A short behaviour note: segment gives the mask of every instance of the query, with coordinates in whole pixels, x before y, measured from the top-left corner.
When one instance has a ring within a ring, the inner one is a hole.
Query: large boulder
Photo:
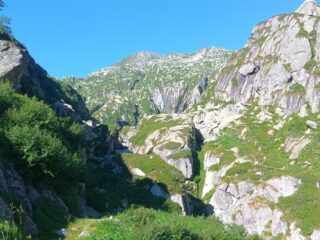
[[[150,116],[142,120],[141,125],[134,131],[130,131],[126,132],[131,136],[129,139],[123,136],[128,145],[130,151],[141,154],[146,154],[153,153],[159,156],[164,161],[180,170],[187,179],[193,178],[193,153],[196,147],[195,136],[196,133],[191,120],[188,115],[177,114],[171,115],[161,114],[163,115]],[[136,139],[143,138],[142,142],[137,142]],[[152,125],[154,128],[147,127]]]
[[[297,190],[301,182],[300,180],[292,177],[282,177],[268,180],[266,183],[257,186],[250,182],[246,181],[240,182],[237,184],[221,184],[210,200],[210,204],[214,207],[214,212],[216,216],[226,223],[236,223],[244,226],[249,234],[257,234],[262,235],[266,232],[270,232],[274,238],[280,234],[286,234],[290,231],[293,236],[298,229],[295,228],[289,229],[289,224],[282,220],[283,213],[277,208],[271,208],[272,203],[277,203],[281,197],[287,197],[293,195]]]

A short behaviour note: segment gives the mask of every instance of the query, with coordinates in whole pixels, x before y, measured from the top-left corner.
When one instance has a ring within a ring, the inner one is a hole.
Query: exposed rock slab
[[[285,177],[270,179],[264,184],[257,186],[248,181],[235,184],[223,184],[219,185],[218,189],[214,194],[209,203],[214,207],[214,214],[226,223],[236,223],[244,226],[248,233],[253,234],[258,234],[262,235],[265,231],[270,232],[274,236],[281,234],[286,234],[289,229],[289,225],[281,219],[283,213],[277,208],[274,209],[269,206],[268,202],[273,203],[277,203],[280,197],[287,197],[293,195],[302,181],[293,177]],[[295,227],[292,231],[297,231]]]

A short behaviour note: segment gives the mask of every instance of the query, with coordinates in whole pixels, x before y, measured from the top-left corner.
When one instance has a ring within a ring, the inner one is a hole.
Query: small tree
[[[11,35],[10,20],[10,18],[1,15],[0,18],[0,34],[7,34]],[[3,0],[0,0],[0,11],[2,11],[5,6],[5,4]]]

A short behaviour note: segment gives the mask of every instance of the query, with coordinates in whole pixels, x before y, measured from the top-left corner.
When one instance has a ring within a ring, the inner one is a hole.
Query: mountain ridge
[[[316,1],[306,0],[295,13],[279,15],[257,25],[244,48],[238,51],[230,51],[214,48],[204,48],[193,54],[171,54],[163,56],[146,52],[135,54],[112,66],[101,70],[101,74],[91,75],[83,79],[69,78],[57,83],[43,72],[37,76],[37,69],[19,60],[24,58],[19,53],[24,49],[7,40],[0,40],[0,47],[6,45],[0,53],[7,57],[7,51],[13,50],[22,67],[3,68],[5,73],[15,72],[14,76],[6,75],[18,91],[21,80],[30,97],[36,96],[49,104],[51,108],[36,99],[17,94],[6,85],[0,85],[0,117],[5,120],[0,128],[0,219],[10,219],[13,215],[9,207],[11,199],[19,202],[26,213],[24,221],[25,232],[34,235],[39,233],[53,235],[66,239],[83,238],[127,237],[132,240],[159,234],[168,240],[179,234],[178,239],[258,239],[257,235],[264,239],[320,240],[320,159],[319,150],[320,128],[320,20]],[[43,180],[63,172],[60,176],[73,179],[74,185],[66,187],[66,183],[53,178],[56,185],[46,184]],[[83,109],[84,101],[93,116],[79,117],[77,109]],[[206,216],[202,222],[191,217],[175,217],[177,213],[198,216]],[[43,87],[46,82],[57,84],[56,92],[51,92]],[[177,222],[184,226],[164,226],[161,221]],[[221,227],[226,234],[216,233],[220,225],[216,218],[226,225]],[[98,218],[100,212],[112,215],[98,220],[84,217]],[[166,214],[142,208],[134,209],[138,206],[170,212]],[[78,220],[70,224],[67,217],[71,213]],[[112,133],[105,123],[118,125]],[[234,228],[233,224],[242,225],[245,231]],[[200,231],[196,224],[206,225]],[[32,183],[41,178],[40,185]],[[70,168],[59,168],[61,164]]]
[[[200,187],[201,199],[213,209],[212,213],[227,224],[234,223],[243,225],[250,234],[258,234],[267,239],[320,239],[320,226],[316,217],[319,207],[317,200],[320,196],[318,180],[319,158],[316,153],[318,144],[316,139],[319,135],[319,52],[320,27],[317,12],[318,4],[313,1],[306,1],[295,13],[279,15],[259,24],[254,28],[251,36],[244,48],[233,54],[219,72],[215,82],[209,84],[204,94],[196,104],[181,116],[169,115],[157,118],[176,119],[183,116],[185,119],[194,121],[190,124],[200,137],[197,143],[201,150],[195,150],[191,144],[176,144],[167,130],[178,137],[183,133],[184,124],[179,123],[174,126],[154,128],[145,133],[144,119],[139,127],[126,130],[124,139],[131,151],[147,154],[149,151],[160,156],[163,160],[174,166],[188,177],[186,169],[193,169],[191,179],[195,179]],[[137,141],[136,135],[140,137],[143,132],[143,141]],[[189,191],[192,196],[196,192]],[[155,117],[155,122],[160,121]],[[299,210],[295,209],[299,204]]]
[[[94,73],[79,81],[71,81],[73,86],[85,97],[90,110],[96,118],[109,124],[116,124],[120,121],[120,125],[132,124],[136,124],[138,120],[137,116],[145,116],[149,114],[160,113],[168,113],[181,112],[197,101],[207,85],[201,82],[215,81],[215,76],[218,70],[232,52],[223,49],[213,48],[204,48],[192,54],[170,54],[162,56],[151,54],[151,59],[146,60],[142,51],[142,61],[133,60],[138,57],[135,55],[129,57],[130,61],[125,60],[121,62]],[[64,79],[67,83],[69,79]]]

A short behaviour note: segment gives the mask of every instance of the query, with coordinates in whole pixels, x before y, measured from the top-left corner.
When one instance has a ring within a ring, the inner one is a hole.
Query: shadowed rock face
[[[306,104],[310,105],[312,112],[319,111],[319,91],[316,85],[320,82],[320,78],[318,62],[320,58],[319,48],[320,44],[320,26],[318,17],[320,6],[313,1],[307,1],[293,14],[283,15],[274,17],[269,20],[258,25],[254,29],[252,35],[245,47],[234,58],[230,60],[226,68],[222,69],[216,88],[216,95],[219,99],[226,100],[234,100],[240,102],[246,102],[254,98],[261,106],[270,105],[277,106],[283,109],[284,113],[288,115],[300,111]]]
[[[8,81],[12,83],[15,88],[19,91],[27,94],[31,96],[36,96],[51,103],[58,99],[59,96],[54,93],[49,94],[49,89],[45,88],[50,86],[55,88],[51,90],[53,91],[58,88],[57,84],[55,83],[47,77],[47,72],[38,65],[35,62],[24,47],[16,42],[12,40],[0,40],[0,78]]]
[[[88,119],[89,115],[88,111],[81,96],[77,94],[74,90],[70,90],[72,95],[76,97],[76,101],[70,99],[62,89],[60,84],[56,81],[49,77],[46,71],[34,61],[24,46],[15,40],[1,35],[0,38],[0,80],[9,81],[18,92],[25,94],[31,97],[35,96],[52,106],[57,106],[59,102],[61,106],[68,105],[71,110],[68,115],[74,117],[77,121],[81,118]],[[66,112],[67,108],[63,111]]]

